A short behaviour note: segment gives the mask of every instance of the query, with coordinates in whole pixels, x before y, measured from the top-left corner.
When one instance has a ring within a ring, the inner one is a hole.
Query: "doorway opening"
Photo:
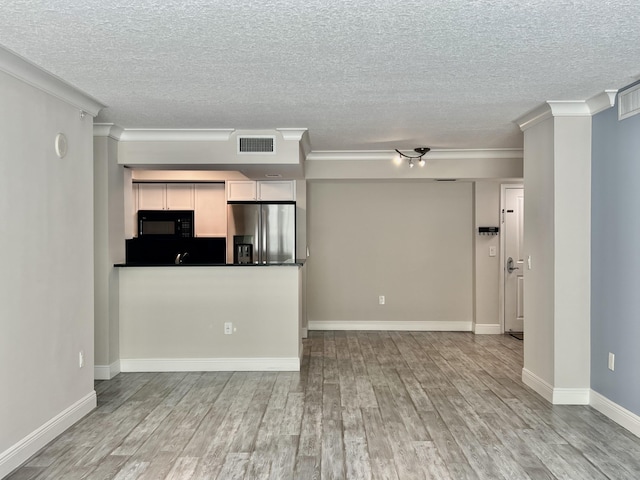
[[[501,189],[501,205],[500,217],[502,234],[500,239],[501,245],[500,251],[501,269],[500,281],[501,287],[500,312],[503,332],[522,340],[524,336],[524,254],[523,246],[524,234],[524,187],[520,184],[502,184]]]

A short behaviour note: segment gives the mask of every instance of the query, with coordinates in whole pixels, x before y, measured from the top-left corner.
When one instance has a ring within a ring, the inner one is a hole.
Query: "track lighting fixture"
[[[407,159],[410,168],[414,168],[414,160],[418,159],[417,160],[420,167],[424,167],[425,164],[424,155],[430,151],[430,148],[426,147],[418,147],[413,150],[419,155],[407,155],[396,149],[395,150],[399,155],[396,160],[396,163],[400,164],[403,159]]]

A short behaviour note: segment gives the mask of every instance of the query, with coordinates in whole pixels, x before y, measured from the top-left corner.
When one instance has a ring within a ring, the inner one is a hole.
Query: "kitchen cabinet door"
[[[166,185],[158,183],[140,183],[138,186],[138,210],[164,210],[166,202]]]
[[[260,201],[291,201],[295,200],[295,181],[257,181],[257,196]]]
[[[194,184],[173,183],[175,184],[171,184],[166,184],[166,209],[171,210],[194,210]]]
[[[201,184],[195,184],[195,233],[196,237],[225,237],[227,226],[226,214],[225,185],[222,183],[203,183]]]
[[[256,181],[226,181],[227,201],[253,201],[257,199],[256,192]]]
[[[291,201],[295,200],[295,181],[227,181],[227,201]]]

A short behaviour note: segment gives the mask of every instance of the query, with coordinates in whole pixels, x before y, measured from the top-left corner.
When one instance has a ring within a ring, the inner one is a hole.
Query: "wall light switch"
[[[614,371],[615,367],[615,356],[614,354],[610,352],[608,358],[608,368],[612,371]]]
[[[384,305],[386,300],[384,295],[380,295],[379,298],[379,305]]]
[[[531,270],[532,266],[532,262],[530,254],[527,258],[527,264],[528,270]]]
[[[494,246],[490,246],[489,249],[489,256],[491,257],[495,257],[497,253],[496,247]]]

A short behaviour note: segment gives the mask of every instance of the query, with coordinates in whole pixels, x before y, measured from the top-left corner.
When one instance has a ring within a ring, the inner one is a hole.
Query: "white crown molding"
[[[121,136],[124,131],[122,128],[112,123],[94,123],[93,128],[93,137],[109,137],[118,141],[121,139]]]
[[[553,117],[572,117],[591,116],[591,113],[585,100],[573,100],[565,101],[551,100],[546,102],[550,107]]]
[[[280,132],[284,140],[291,141],[301,141],[302,138],[305,132],[309,130],[306,128],[276,128],[276,131]]]
[[[46,445],[61,434],[94,409],[97,404],[96,392],[93,391],[29,434],[17,443],[6,450],[0,453],[0,478],[4,478],[10,473],[17,468]]]
[[[495,159],[506,159],[523,158],[523,149],[519,148],[505,148],[503,149],[453,149],[443,150],[434,149],[427,153],[425,157],[427,160],[472,160]]]
[[[120,137],[120,141],[133,142],[156,141],[228,141],[236,129],[133,129],[125,128]]]
[[[516,121],[522,131],[524,131],[542,121],[555,117],[580,116],[592,116],[614,105],[617,90],[604,90],[604,91],[586,100],[558,101],[548,101],[519,117]]]
[[[553,117],[552,112],[550,106],[546,103],[545,103],[531,110],[515,120],[522,131],[524,131],[541,122],[545,120],[549,119]]]
[[[505,148],[507,149],[436,149],[432,150],[425,155],[425,160],[471,160],[494,159],[506,159],[523,158],[523,149]],[[307,157],[307,161],[391,161],[397,156],[397,152],[381,150],[375,151],[311,151]]]
[[[276,358],[157,358],[135,359],[120,359],[120,368],[122,372],[174,372],[207,371],[300,371],[300,359],[296,357],[290,357],[281,358]]]
[[[302,159],[305,160],[311,152],[312,151],[309,133],[305,132],[302,136],[300,143],[300,146],[303,154]]]
[[[76,88],[54,75],[46,71],[17,54],[0,46],[0,70],[83,111],[95,117],[105,105],[94,98]]]
[[[307,161],[339,161],[362,160],[372,160],[391,161],[397,155],[395,151],[369,150],[358,151],[354,150],[355,151],[311,151],[307,157]]]
[[[466,332],[471,331],[472,321],[341,321],[337,321],[309,321],[308,330],[349,330],[372,331],[464,331]]]
[[[594,115],[614,106],[618,89],[614,90],[605,90],[599,94],[596,95],[587,100],[588,105],[592,115]]]

